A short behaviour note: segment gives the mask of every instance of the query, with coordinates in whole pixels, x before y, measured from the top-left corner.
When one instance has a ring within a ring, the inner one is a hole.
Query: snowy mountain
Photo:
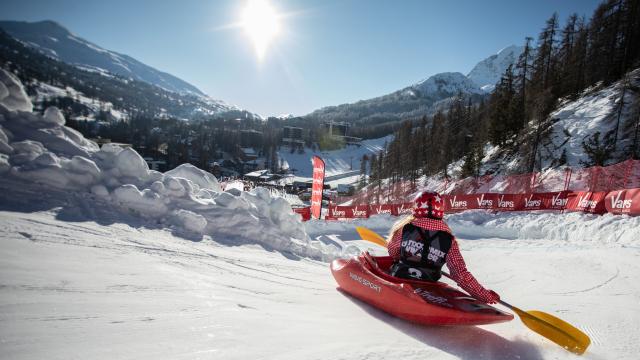
[[[61,25],[53,21],[28,22],[12,21],[0,21],[0,27],[15,38],[30,46],[39,50],[47,55],[68,63],[90,70],[103,72],[103,71],[152,84],[167,90],[185,94],[205,95],[194,86],[172,75],[153,68],[129,56],[105,49],[73,34]]]
[[[469,96],[476,100],[492,91],[504,71],[511,64],[515,64],[523,48],[518,46],[510,46],[479,62],[467,76],[459,72],[446,72],[436,74],[405,88],[386,95],[353,103],[326,107],[316,110],[304,117],[313,121],[326,121],[330,120],[345,121],[355,124],[361,124],[372,125],[393,122],[430,115],[439,110],[445,109],[452,99],[459,94]]]
[[[446,97],[453,96],[459,93],[468,94],[478,94],[482,93],[477,84],[475,83],[469,78],[458,72],[446,72],[434,75],[413,85],[412,88],[419,91],[423,94],[428,94],[437,97]]]
[[[260,119],[259,116],[205,95],[173,92],[143,81],[135,80],[110,73],[105,70],[71,65],[50,56],[35,48],[17,40],[0,28],[0,67],[18,75],[25,84],[35,106],[43,109],[49,105],[56,105],[66,108],[67,115],[74,119],[83,119],[90,120],[100,118],[104,120],[126,118],[135,113],[143,112],[149,116],[170,117],[187,120],[194,120],[215,116],[229,119],[244,118]]]
[[[525,47],[512,45],[501,50],[497,53],[481,61],[471,70],[467,76],[467,78],[474,82],[481,89],[489,92],[494,90],[495,86],[509,65],[514,65],[523,51]]]

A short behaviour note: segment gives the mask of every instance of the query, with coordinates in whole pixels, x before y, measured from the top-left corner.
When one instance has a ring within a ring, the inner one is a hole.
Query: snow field
[[[256,189],[252,192],[223,192],[214,176],[189,164],[184,164],[164,174],[149,169],[147,164],[135,150],[106,143],[100,148],[76,131],[65,126],[65,118],[56,107],[47,108],[42,116],[30,112],[33,108],[20,83],[10,74],[1,69],[2,86],[0,108],[0,173],[9,180],[40,184],[44,192],[55,189],[94,196],[124,213],[132,213],[149,221],[175,227],[196,235],[219,234],[246,242],[260,243],[272,249],[320,259],[329,259],[335,256],[335,248],[324,246],[321,242],[310,241],[299,218],[284,199],[272,196],[266,189]]]

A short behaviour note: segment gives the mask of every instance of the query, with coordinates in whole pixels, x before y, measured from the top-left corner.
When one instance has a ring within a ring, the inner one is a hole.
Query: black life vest
[[[401,252],[400,260],[392,266],[390,272],[392,276],[429,281],[436,281],[440,279],[442,266],[446,263],[446,257],[452,245],[453,236],[449,233],[445,231],[427,231],[410,223],[402,227]]]

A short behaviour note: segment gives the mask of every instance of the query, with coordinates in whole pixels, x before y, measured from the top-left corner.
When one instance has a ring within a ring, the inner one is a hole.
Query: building
[[[283,134],[282,143],[293,147],[300,146],[304,146],[303,133],[303,129],[299,127],[285,126],[283,129]]]

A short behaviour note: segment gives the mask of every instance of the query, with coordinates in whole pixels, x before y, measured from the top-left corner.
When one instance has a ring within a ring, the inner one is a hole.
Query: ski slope
[[[444,328],[416,326],[392,317],[339,292],[329,270],[329,260],[368,250],[383,254],[386,249],[358,240],[354,227],[361,224],[384,234],[395,219],[383,215],[356,222],[301,222],[287,202],[260,188],[247,193],[236,188],[223,192],[214,176],[187,164],[165,173],[151,171],[137,152],[107,144],[100,147],[66,126],[62,111],[50,106],[42,115],[34,112],[21,84],[11,74],[0,71],[0,359],[381,359],[571,359],[576,357],[525,328],[519,321],[488,326]],[[460,242],[468,267],[482,283],[516,306],[552,313],[584,330],[593,340],[585,359],[636,359],[640,349],[636,328],[640,320],[640,263],[640,217],[546,213],[492,213],[477,211],[451,215],[446,218]]]
[[[142,220],[107,211],[89,215],[79,205],[52,197],[36,206],[25,190],[16,190],[21,198],[3,195],[0,216],[0,359],[57,359],[80,358],[105,359],[383,359],[572,359],[573,355],[528,330],[517,320],[503,324],[472,327],[442,328],[413,325],[390,316],[337,291],[327,263],[269,249],[257,244],[234,244],[226,239],[211,237],[191,238]],[[524,308],[542,310],[556,315],[589,333],[593,342],[584,359],[635,359],[639,349],[636,326],[640,319],[638,220],[634,218],[575,214],[492,214],[473,212],[449,216],[448,220],[457,234],[469,268],[486,286],[499,292],[505,300]],[[355,240],[354,223],[307,223],[308,235],[341,247],[344,255],[365,247],[382,254],[385,249]],[[357,223],[381,231],[391,226],[392,217],[376,217]],[[585,239],[573,235],[579,229],[604,229]]]

